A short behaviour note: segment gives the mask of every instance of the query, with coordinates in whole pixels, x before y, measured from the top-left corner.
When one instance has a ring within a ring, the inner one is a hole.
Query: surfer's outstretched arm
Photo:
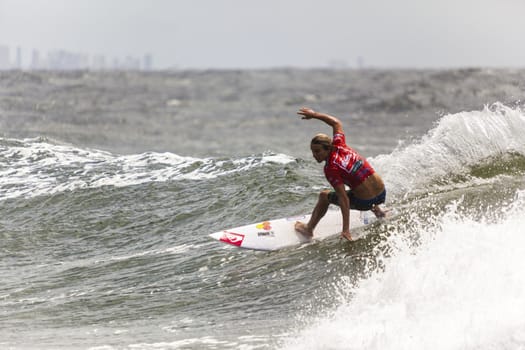
[[[297,114],[302,115],[302,119],[317,119],[322,121],[329,125],[333,128],[333,134],[339,133],[343,133],[343,129],[341,121],[336,117],[323,113],[317,112],[310,108],[301,108]]]

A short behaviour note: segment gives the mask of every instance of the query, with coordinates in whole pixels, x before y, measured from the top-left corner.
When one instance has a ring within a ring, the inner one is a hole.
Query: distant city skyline
[[[4,45],[0,43],[0,70],[16,69],[29,70],[78,70],[82,69],[95,70],[109,70],[116,69],[131,70],[143,70],[145,71],[154,70],[153,61],[153,55],[146,53],[140,57],[129,55],[122,57],[114,57],[102,54],[81,53],[66,49],[41,50],[36,48],[24,48],[20,46],[14,46]]]
[[[392,1],[386,0],[369,1],[351,0],[160,0],[45,0],[0,0],[0,44],[23,48],[23,65],[28,61],[26,48],[35,48],[41,52],[62,48],[67,51],[106,56],[106,65],[114,57],[124,60],[127,55],[142,58],[147,52],[153,56],[155,69],[262,68],[287,67],[309,68],[313,67],[390,68],[525,67],[525,45],[518,44],[523,40],[523,14],[525,10],[525,0],[445,0],[437,1],[403,0]]]

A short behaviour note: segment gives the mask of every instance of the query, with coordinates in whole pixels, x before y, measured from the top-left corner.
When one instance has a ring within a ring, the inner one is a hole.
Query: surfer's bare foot
[[[341,238],[343,238],[349,241],[352,241],[352,238],[349,232],[341,232]]]
[[[307,225],[301,222],[297,221],[295,224],[295,230],[299,233],[309,238],[312,238],[313,236],[313,231],[310,229],[309,229]]]
[[[378,218],[383,218],[387,217],[388,214],[390,210],[388,209],[383,210],[377,205],[370,210],[375,214],[375,216]]]

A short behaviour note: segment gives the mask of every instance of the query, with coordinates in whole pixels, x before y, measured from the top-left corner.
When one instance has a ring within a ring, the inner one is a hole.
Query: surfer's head
[[[311,141],[310,147],[312,152],[313,157],[319,162],[321,162],[327,159],[332,149],[332,139],[328,135],[324,134],[316,134]]]

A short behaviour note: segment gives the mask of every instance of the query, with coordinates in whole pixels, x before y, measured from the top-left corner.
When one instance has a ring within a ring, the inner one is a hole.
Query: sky
[[[525,0],[0,0],[0,45],[22,48],[23,55],[29,56],[32,49],[47,51],[60,49],[110,57],[141,56],[152,54],[154,68],[207,69],[212,68],[227,69],[290,67],[302,68],[340,66],[345,67],[404,68],[503,67],[523,67],[525,63]]]

